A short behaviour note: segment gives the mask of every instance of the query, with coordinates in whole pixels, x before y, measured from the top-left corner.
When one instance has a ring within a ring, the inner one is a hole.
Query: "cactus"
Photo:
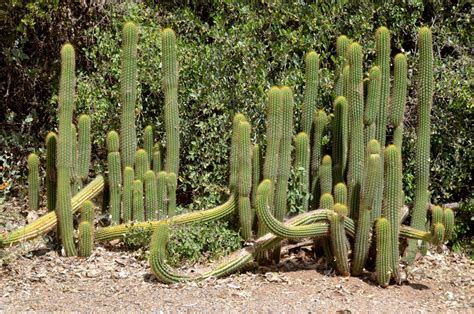
[[[165,97],[165,106],[164,110],[165,114],[166,142],[166,151],[165,170],[169,173],[174,173],[177,177],[179,168],[179,149],[180,145],[179,138],[179,133],[178,96],[178,69],[176,53],[176,37],[174,32],[171,28],[167,28],[162,31],[161,37],[162,41],[162,84]]]
[[[335,203],[338,203],[343,204],[347,206],[347,187],[342,181],[334,186],[334,199]]]
[[[342,35],[337,38],[336,47],[337,58],[338,62],[338,66],[336,71],[336,75],[337,79],[335,89],[335,95],[336,97],[345,95],[344,90],[343,69],[346,62],[345,58],[346,58],[347,49],[350,43],[350,39],[344,35]]]
[[[313,141],[311,156],[311,193],[313,197],[313,208],[317,207],[319,189],[317,184],[319,180],[319,167],[321,163],[322,153],[322,141],[323,133],[328,123],[328,118],[324,110],[318,110],[313,117],[313,122],[314,124],[312,141]]]
[[[335,99],[334,104],[333,136],[333,157],[334,161],[333,174],[334,180],[336,183],[344,181],[344,177],[346,166],[347,159],[348,141],[348,104],[346,99],[344,96],[340,96]]]
[[[365,179],[364,190],[362,194],[361,205],[359,211],[359,219],[357,225],[357,230],[354,248],[354,256],[352,270],[353,275],[358,276],[361,274],[368,257],[370,245],[370,238],[372,221],[370,212],[373,205],[377,187],[378,185],[382,184],[380,153],[370,154],[368,159],[366,176]],[[370,146],[374,143],[369,143],[368,146],[369,146],[368,150],[370,151]],[[372,140],[378,145],[377,140]],[[378,151],[380,151],[380,147],[378,147]],[[373,151],[377,152],[377,148]]]
[[[147,153],[148,161],[148,169],[151,169],[152,167],[153,156],[154,150],[154,135],[153,126],[149,125],[145,127],[143,135],[144,141],[144,146],[143,144],[144,149]]]
[[[359,209],[359,204],[360,194],[364,171],[364,151],[363,120],[364,103],[363,88],[362,63],[362,47],[357,43],[352,43],[348,49],[348,56],[350,68],[349,71],[349,110],[350,140],[348,167],[348,201],[350,208],[350,217],[357,220]]]
[[[322,209],[332,209],[334,202],[333,196],[329,193],[325,193],[321,195],[319,203],[319,208]]]
[[[319,79],[319,56],[315,51],[311,51],[305,55],[305,64],[306,84],[304,92],[302,114],[301,123],[302,127],[302,131],[306,133],[309,137],[312,133],[313,115],[316,109],[316,105],[318,97]]]
[[[157,184],[155,174],[152,170],[147,170],[144,175],[144,183],[145,205],[145,215],[147,221],[154,220],[158,219],[158,199]]]
[[[239,138],[238,140],[239,133],[238,131],[240,122],[247,120],[243,114],[238,113],[233,117],[232,128],[231,142],[230,161],[230,170],[229,183],[229,187],[232,192],[236,191],[238,183],[239,161]]]
[[[441,223],[436,223],[435,225],[434,223],[432,234],[432,243],[435,245],[440,245],[444,242],[445,234],[445,228],[443,224]]]
[[[428,192],[429,184],[430,154],[430,113],[432,104],[433,90],[433,58],[432,37],[430,29],[426,27],[422,27],[418,33],[418,42],[420,49],[418,87],[418,99],[417,110],[418,120],[416,129],[417,137],[415,157],[416,164],[415,175],[415,181],[416,187],[414,204],[412,216],[411,226],[417,229],[423,229],[429,202],[429,196]],[[416,241],[409,241],[409,245],[407,250],[407,260],[409,264],[413,263],[416,252]]]
[[[431,212],[432,220],[431,218],[431,223],[433,226],[437,223],[443,223],[443,210],[440,206],[436,205],[432,207]]]
[[[261,154],[260,145],[256,143],[253,147],[252,152],[252,192],[251,199],[253,211],[254,211],[256,205],[255,204],[258,185],[259,185],[261,177]]]
[[[109,175],[108,176],[108,183],[110,194],[110,208],[111,220],[113,224],[120,223],[121,215],[120,216],[121,193],[122,180],[121,169],[121,155],[117,150],[119,146],[119,137],[116,131],[110,131],[107,135],[107,145],[109,152],[107,156],[107,162]]]
[[[56,167],[57,135],[53,132],[49,132],[46,137],[46,176],[45,183],[46,181],[47,199],[47,205],[48,211],[54,211],[56,204],[56,190],[57,186]]]
[[[400,53],[395,56],[394,63],[394,80],[392,100],[389,117],[390,118],[390,122],[394,128],[393,140],[393,144],[401,150],[402,149],[403,127],[403,121],[407,92],[407,57],[402,53]]]
[[[33,153],[29,154],[27,162],[28,166],[28,192],[29,208],[32,210],[38,210],[39,206],[40,179],[39,174],[39,165],[40,161],[38,156]]]
[[[375,66],[370,69],[369,76],[369,82],[367,92],[367,97],[365,106],[364,117],[364,123],[365,127],[364,131],[365,143],[367,144],[370,140],[375,138],[375,123],[378,112],[380,108],[379,101],[380,103],[381,83],[381,72],[379,67]]]
[[[443,223],[445,227],[445,236],[446,240],[450,240],[453,234],[454,230],[454,222],[455,218],[454,217],[454,213],[452,209],[448,208],[444,208],[443,215]]]
[[[71,187],[72,195],[74,195],[78,192],[81,187],[81,181],[78,175],[78,149],[77,132],[75,124],[71,124],[71,138],[70,138],[72,142],[72,166],[70,169]]]
[[[143,181],[144,181],[144,174],[149,170],[149,166],[148,155],[145,149],[138,149],[135,154],[135,173],[136,179]]]
[[[159,173],[162,169],[161,162],[161,151],[160,147],[161,147],[159,143],[156,143],[153,148],[152,161],[152,169],[155,173]]]
[[[391,271],[391,266],[392,262],[391,255],[392,250],[390,236],[391,238],[391,227],[390,223],[387,219],[382,217],[377,220],[376,225],[376,272],[377,280],[380,286],[385,287],[389,285],[392,269]]]
[[[120,119],[120,149],[122,157],[122,162],[123,168],[127,166],[133,167],[134,163],[134,158],[137,145],[136,139],[135,110],[137,95],[137,55],[138,27],[132,22],[126,22],[123,28],[122,35],[122,48],[121,55],[122,59],[121,72],[121,93],[122,109]]]
[[[167,201],[168,197],[167,183],[166,179],[168,174],[164,171],[160,171],[157,175],[157,185],[158,207],[158,214],[160,218],[167,217],[168,215],[168,209],[167,205],[168,205]]]
[[[133,194],[133,183],[135,179],[135,175],[133,167],[126,166],[123,172],[123,183],[122,206],[122,219],[125,223],[132,220]]]
[[[94,217],[94,204],[92,201],[88,200],[87,200],[82,204],[81,211],[80,221],[86,221],[93,225]]]
[[[301,204],[298,204],[302,211],[307,211],[310,196],[309,189],[309,180],[310,158],[310,143],[308,135],[303,132],[301,132],[296,136],[295,141],[296,154],[295,161],[295,169],[299,175],[298,179],[298,186],[299,194],[303,196],[301,200]]]
[[[343,276],[350,276],[350,272],[348,256],[348,248],[346,244],[347,240],[345,231],[344,226],[344,218],[347,214],[347,206],[340,204],[335,204],[332,209],[335,213],[330,216],[330,231],[331,249],[335,256],[336,267],[338,272]]]
[[[330,156],[326,154],[323,158],[319,174],[320,188],[320,195],[327,193],[331,194],[332,190],[332,160]]]
[[[82,114],[79,118],[78,123],[79,136],[78,139],[78,170],[77,168],[78,175],[81,180],[86,180],[88,176],[91,157],[91,120],[89,115]]]
[[[175,173],[167,173],[166,178],[167,189],[168,195],[168,217],[172,217],[175,215],[176,209],[176,194],[177,182],[177,178]]]
[[[251,170],[251,125],[246,121],[239,122],[238,131],[238,156],[239,162],[238,191],[239,197],[238,204],[238,208],[241,232],[242,236],[244,240],[249,240],[252,235],[252,231],[253,219],[250,198],[252,178]]]
[[[61,50],[61,70],[59,94],[59,128],[57,151],[57,168],[58,178],[56,212],[59,224],[58,232],[59,231],[63,247],[67,256],[73,256],[77,255],[73,235],[73,223],[71,198],[72,194],[70,182],[71,178],[71,172],[73,168],[73,141],[71,138],[72,132],[71,127],[74,108],[75,76],[75,54],[73,46],[69,44],[65,44]]]
[[[381,84],[379,108],[376,120],[376,138],[381,147],[385,147],[386,124],[387,118],[387,109],[389,100],[390,88],[390,32],[386,27],[382,26],[377,29],[375,36],[376,48],[376,65],[380,68],[381,76]]]
[[[133,183],[133,218],[134,220],[139,222],[141,221],[145,221],[144,201],[143,198],[143,182],[140,180],[134,180]]]
[[[86,257],[90,256],[92,252],[93,242],[93,234],[94,236],[93,228],[90,222],[88,221],[82,221],[79,225],[79,252],[78,252],[80,257]]]
[[[349,99],[349,88],[350,82],[349,71],[350,67],[348,64],[344,66],[343,70],[342,74],[343,72],[343,95],[341,95],[347,99]]]

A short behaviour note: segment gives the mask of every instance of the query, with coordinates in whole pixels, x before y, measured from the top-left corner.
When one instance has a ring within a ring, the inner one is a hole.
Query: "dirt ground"
[[[322,261],[300,257],[301,253],[287,255],[277,267],[262,267],[221,279],[210,279],[204,282],[169,285],[161,284],[154,278],[146,261],[137,259],[132,252],[109,250],[98,246],[91,257],[87,259],[62,257],[42,245],[0,268],[0,312],[35,311],[102,311],[106,312],[123,311],[236,312],[337,312],[438,312],[474,313],[474,264],[466,256],[447,252],[433,252],[419,261],[410,269],[405,269],[406,281],[403,285],[393,285],[385,289],[376,286],[370,273],[361,278],[335,276],[331,270],[325,269]]]

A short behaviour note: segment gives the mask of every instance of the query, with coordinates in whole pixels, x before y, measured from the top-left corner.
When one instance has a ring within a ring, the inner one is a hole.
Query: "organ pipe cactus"
[[[176,36],[173,30],[168,27],[161,32],[162,46],[162,85],[165,97],[165,103],[164,110],[165,114],[166,142],[166,149],[165,170],[169,173],[174,173],[177,177],[179,168],[179,148],[180,150],[179,133],[180,127],[178,111],[178,69],[176,53]]]
[[[334,186],[334,201],[337,203],[343,204],[347,206],[347,187],[342,181]]]
[[[124,168],[123,175],[123,181],[122,204],[122,218],[124,222],[132,221],[133,194],[133,183],[135,179],[134,170],[132,167],[128,166]]]
[[[158,197],[157,184],[155,174],[152,170],[147,170],[144,175],[144,183],[145,205],[145,214],[146,220],[156,220],[158,217]]]
[[[400,53],[395,56],[394,63],[394,77],[393,92],[389,116],[390,122],[394,128],[393,139],[393,144],[401,150],[402,149],[403,127],[403,119],[404,113],[407,94],[407,57],[402,53]]]
[[[377,280],[380,286],[385,287],[389,285],[392,270],[391,269],[392,262],[391,257],[391,253],[392,251],[390,238],[391,236],[391,227],[390,223],[387,219],[382,217],[377,220],[376,225],[376,270]]]
[[[164,171],[160,171],[157,175],[157,185],[158,207],[158,214],[160,218],[162,218],[168,216],[168,209],[167,204],[168,206],[167,197],[168,199],[167,180],[167,173]]]
[[[92,224],[93,224],[94,218],[94,204],[92,201],[88,200],[82,204],[81,211],[80,221],[86,221]]]
[[[321,165],[319,176],[320,182],[320,195],[327,193],[331,194],[332,190],[332,160],[330,156],[326,154],[323,158]]]
[[[144,175],[149,168],[149,164],[147,151],[143,149],[140,149],[136,151],[135,156],[135,171],[136,179],[143,181],[144,181]]]
[[[57,135],[53,132],[49,132],[46,137],[46,176],[45,180],[47,193],[47,205],[48,211],[54,211],[56,204],[57,179],[56,166]]]
[[[177,182],[177,178],[175,173],[167,173],[166,178],[167,189],[168,195],[168,217],[172,217],[175,215],[176,209],[176,194]]]
[[[143,198],[143,182],[140,180],[135,179],[133,183],[133,214],[133,218],[134,220],[139,222],[141,221],[145,221],[144,201]]]
[[[369,75],[369,81],[367,93],[367,97],[365,106],[364,117],[364,124],[365,128],[364,131],[365,143],[368,143],[370,140],[375,138],[375,130],[376,128],[375,123],[378,112],[380,108],[379,102],[380,104],[381,80],[381,72],[379,67],[375,66],[370,69]]]
[[[69,44],[65,44],[61,50],[61,72],[59,92],[59,128],[57,151],[57,167],[58,179],[56,213],[59,224],[58,230],[60,234],[62,245],[67,256],[73,256],[77,255],[76,249],[73,236],[73,228],[72,205],[71,198],[72,194],[71,187],[71,174],[73,167],[73,139],[71,138],[72,132],[71,126],[74,107],[75,79],[75,54],[73,46]]]
[[[87,179],[89,173],[89,169],[91,157],[91,118],[87,115],[83,114],[79,117],[78,124],[79,135],[78,138],[78,165],[77,174],[79,178],[83,181]]]
[[[443,215],[443,223],[445,227],[445,236],[446,240],[450,240],[454,231],[454,222],[455,218],[454,217],[454,213],[452,209],[448,208],[444,208]]]
[[[337,38],[336,47],[337,58],[338,62],[338,66],[336,75],[337,79],[335,89],[335,96],[341,96],[345,95],[344,91],[343,69],[346,62],[346,55],[347,49],[350,43],[350,39],[344,35],[342,35]]]
[[[231,147],[230,156],[230,167],[229,186],[232,193],[237,189],[238,181],[239,173],[238,175],[239,169],[239,128],[240,122],[247,120],[244,115],[238,112],[234,117],[232,123]]]
[[[415,181],[416,187],[414,204],[412,216],[411,226],[417,229],[424,228],[429,201],[429,195],[428,191],[429,185],[430,157],[430,114],[432,105],[433,89],[433,58],[432,37],[431,30],[427,27],[422,27],[418,33],[419,59],[418,95],[417,110],[418,119],[416,128],[417,138],[415,156],[416,165],[415,174]],[[409,245],[407,250],[407,261],[411,264],[414,260],[418,244],[414,241],[409,241]]]
[[[333,196],[329,193],[325,193],[321,195],[319,203],[319,208],[322,209],[332,209],[334,202]]]
[[[443,224],[441,223],[437,223],[433,225],[432,243],[435,245],[439,245],[443,243],[444,242],[445,234],[445,228]]]
[[[109,171],[108,179],[108,183],[110,194],[110,208],[111,220],[113,224],[120,223],[121,215],[120,216],[121,193],[122,180],[121,169],[121,156],[118,151],[119,143],[119,137],[116,131],[110,131],[107,135],[107,145],[109,152],[107,156],[108,171]]]
[[[333,127],[333,163],[334,161],[333,174],[334,180],[336,183],[344,181],[344,176],[346,168],[347,157],[348,143],[348,105],[347,100],[344,96],[340,96],[335,99],[334,104],[334,119],[332,123]]]
[[[238,207],[239,217],[242,236],[244,240],[249,240],[252,235],[252,227],[253,221],[250,197],[252,180],[251,169],[252,171],[251,160],[251,142],[250,138],[251,132],[251,125],[246,121],[239,122],[238,131],[238,159],[239,163],[238,184],[238,195],[239,193]]]
[[[135,110],[137,95],[137,54],[138,28],[134,22],[128,22],[123,26],[122,37],[122,48],[121,55],[122,59],[121,72],[121,93],[122,109],[120,119],[121,124],[120,129],[120,149],[122,157],[122,163],[123,167],[134,165],[134,159],[137,146],[137,141],[135,121]]]
[[[161,149],[160,143],[155,143],[154,147],[153,145],[152,164],[152,169],[155,173],[159,173],[162,169],[161,160]]]
[[[312,140],[313,140],[311,156],[311,192],[313,196],[313,208],[317,206],[317,202],[319,198],[318,194],[319,192],[318,182],[319,180],[319,167],[321,163],[322,155],[322,143],[324,130],[325,130],[328,123],[328,118],[326,113],[322,109],[315,112],[313,119],[314,126],[313,131],[313,135]]]
[[[332,209],[335,213],[330,216],[330,229],[331,249],[334,255],[335,255],[335,259],[337,270],[342,276],[349,276],[350,272],[348,256],[348,248],[346,244],[347,240],[345,231],[344,226],[344,218],[347,214],[348,211],[346,206],[341,204],[335,204]]]
[[[32,210],[37,210],[39,207],[39,196],[40,188],[39,165],[40,161],[39,158],[36,154],[32,153],[28,156],[27,162],[28,166],[28,192],[29,208]]]
[[[260,183],[261,175],[261,154],[260,145],[258,144],[254,144],[252,151],[252,192],[251,199],[253,210],[255,209],[255,203],[258,185]]]
[[[309,179],[310,157],[310,143],[308,135],[303,132],[301,132],[296,136],[295,141],[296,154],[295,161],[295,169],[299,175],[298,180],[298,186],[299,194],[302,195],[301,204],[298,204],[302,211],[307,211],[310,196],[309,191]]]
[[[81,257],[86,257],[90,256],[92,252],[93,242],[93,234],[94,236],[93,228],[90,222],[88,221],[82,221],[79,225],[79,250],[78,255]]]
[[[148,169],[151,169],[153,159],[154,147],[154,135],[153,126],[149,125],[145,127],[143,135],[143,143],[144,141],[143,147],[147,154],[148,164]]]
[[[303,100],[302,116],[301,119],[302,131],[306,133],[309,137],[312,133],[313,115],[316,109],[317,101],[318,97],[319,79],[319,56],[316,52],[312,51],[307,53],[305,57],[305,68],[306,82]]]

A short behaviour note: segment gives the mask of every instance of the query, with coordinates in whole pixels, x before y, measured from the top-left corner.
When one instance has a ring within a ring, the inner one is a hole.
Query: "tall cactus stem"
[[[140,180],[134,180],[133,185],[133,219],[138,222],[145,221],[144,201],[143,198],[143,182]]]
[[[326,193],[331,193],[332,191],[332,160],[330,156],[326,154],[323,158],[321,165],[319,178],[320,184],[320,195],[322,195]]]
[[[375,138],[375,132],[374,132],[376,128],[375,123],[380,106],[381,80],[381,72],[379,67],[375,66],[370,69],[369,76],[369,80],[364,115],[364,131],[365,143],[367,144],[370,140]]]
[[[319,80],[319,56],[315,51],[311,51],[305,55],[305,70],[306,82],[303,99],[302,117],[301,121],[302,127],[302,131],[306,133],[309,137],[312,133],[313,117],[316,108],[318,96]]]
[[[143,147],[144,149],[147,153],[148,160],[149,166],[148,164],[148,169],[152,169],[152,165],[154,149],[154,131],[152,126],[150,125],[149,125],[145,127],[143,135]]]
[[[40,162],[39,158],[36,154],[32,153],[28,157],[27,161],[28,167],[28,191],[29,209],[34,211],[38,210],[39,206],[40,186],[39,166]]]
[[[145,216],[147,221],[156,220],[159,218],[158,211],[158,199],[157,184],[155,174],[152,170],[147,170],[144,175],[144,183],[145,205]]]
[[[387,219],[382,217],[377,220],[376,225],[376,272],[377,280],[380,286],[385,287],[389,285],[392,270],[391,269],[391,253],[392,251],[390,238],[391,236],[391,227],[390,223]]]
[[[254,211],[256,204],[255,205],[257,189],[261,179],[261,152],[260,145],[258,144],[254,144],[252,150],[252,191],[251,200],[252,210]]]
[[[244,240],[249,240],[252,235],[252,231],[253,219],[250,198],[252,179],[252,173],[251,175],[252,168],[251,155],[252,151],[251,140],[251,125],[246,121],[239,122],[238,131],[238,158],[239,162],[238,185],[238,190],[239,198],[238,203],[239,219],[242,236]]]
[[[313,198],[313,202],[312,207],[315,208],[317,207],[319,198],[319,188],[318,184],[319,180],[319,168],[321,164],[322,155],[323,137],[324,131],[328,123],[328,119],[327,115],[324,110],[319,110],[314,113],[313,119],[314,126],[313,130],[311,160],[311,193]]]
[[[158,212],[160,219],[164,218],[168,216],[168,211],[167,209],[168,201],[167,178],[167,173],[164,171],[160,171],[157,175],[157,185],[158,207]]]
[[[152,161],[152,169],[155,173],[159,173],[162,169],[161,155],[161,146],[159,142],[153,146]]]
[[[330,231],[331,249],[335,256],[336,267],[338,272],[343,276],[350,276],[350,270],[349,266],[348,253],[349,255],[347,244],[346,246],[347,239],[344,227],[344,216],[347,215],[347,206],[340,204],[335,204],[332,209],[335,213],[330,216]]]
[[[168,217],[172,217],[175,215],[176,211],[176,196],[177,182],[177,178],[175,173],[167,173],[166,178],[168,197]]]
[[[126,166],[123,172],[123,183],[122,206],[122,218],[124,222],[128,222],[132,220],[133,196],[133,183],[135,179],[135,175],[133,167]]]
[[[342,182],[338,182],[334,187],[334,199],[335,203],[339,203],[347,206],[347,186]]]
[[[143,181],[144,181],[144,174],[150,169],[149,166],[148,156],[147,151],[143,149],[140,149],[136,151],[135,156],[135,175],[136,179]]]
[[[344,182],[344,176],[346,168],[347,159],[348,141],[348,105],[347,100],[344,96],[340,96],[335,99],[334,104],[334,119],[332,123],[333,139],[333,163],[334,161],[333,174],[334,180],[336,183],[340,182]]]
[[[342,35],[337,38],[336,46],[337,60],[338,64],[337,71],[336,76],[337,74],[337,79],[335,89],[335,95],[336,97],[345,95],[344,91],[343,69],[346,62],[346,57],[347,49],[350,43],[350,40],[346,35]]]
[[[295,161],[295,169],[298,175],[298,187],[299,195],[302,195],[301,201],[298,205],[304,212],[308,210],[310,195],[309,187],[310,163],[310,141],[308,136],[305,132],[300,132],[295,139],[295,148],[296,152]]]
[[[57,149],[57,142],[58,138],[55,132],[49,132],[46,137],[46,180],[45,178],[47,193],[47,205],[48,211],[54,211],[56,205],[57,185],[56,159]]]
[[[240,123],[241,122],[246,120],[245,116],[241,113],[237,113],[233,118],[232,125],[231,143],[230,160],[230,168],[229,185],[231,192],[236,191],[238,185],[239,169],[239,131],[238,131]]]
[[[79,136],[78,137],[78,175],[82,181],[87,179],[89,172],[90,163],[91,159],[91,120],[89,115],[82,114],[79,118],[78,123]]]

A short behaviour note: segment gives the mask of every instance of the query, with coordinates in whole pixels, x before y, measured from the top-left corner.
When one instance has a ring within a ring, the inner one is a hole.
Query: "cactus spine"
[[[175,173],[167,173],[166,178],[167,187],[168,195],[168,217],[172,217],[175,215],[176,209],[176,194],[177,182],[177,178]]]
[[[390,122],[394,128],[393,140],[393,144],[401,151],[402,147],[403,129],[403,120],[406,100],[407,94],[407,59],[405,55],[400,53],[395,56],[394,63],[394,80],[393,91],[390,115],[389,114]]]
[[[158,214],[160,218],[162,218],[168,216],[167,203],[168,194],[167,187],[167,180],[166,182],[167,175],[165,171],[160,171],[157,175],[157,184],[158,206]]]
[[[239,164],[238,191],[239,197],[238,204],[238,208],[241,231],[242,236],[244,240],[249,240],[252,235],[252,231],[253,219],[250,198],[252,180],[251,167],[251,125],[246,121],[239,122],[238,132]]]
[[[387,219],[382,217],[377,220],[376,225],[376,273],[378,282],[380,286],[384,287],[388,286],[390,281],[391,275],[391,252],[392,252],[390,239],[391,233],[391,228],[390,223]]]
[[[141,221],[145,221],[144,203],[143,198],[143,182],[140,180],[134,180],[133,185],[133,218],[134,220],[139,222]]]
[[[153,156],[154,150],[154,135],[153,126],[149,125],[145,127],[144,132],[143,139],[144,137],[144,149],[147,153],[148,161],[148,169],[151,169],[152,167]]]
[[[162,31],[162,84],[165,96],[165,108],[166,148],[165,170],[169,173],[173,173],[178,176],[179,164],[179,149],[180,145],[179,138],[179,133],[178,96],[177,87],[178,89],[178,69],[176,51],[176,35],[172,29],[167,28]]]
[[[348,201],[350,208],[350,217],[357,220],[359,209],[359,202],[364,170],[364,151],[363,120],[364,103],[363,88],[362,63],[362,47],[357,43],[352,43],[348,49],[348,56],[350,68],[349,71],[349,112],[349,124],[351,129],[350,136],[350,141],[348,168]]]
[[[299,175],[298,179],[298,186],[299,194],[302,195],[301,204],[298,204],[302,211],[307,211],[310,196],[309,191],[309,180],[310,158],[310,143],[308,135],[303,132],[301,132],[296,136],[295,141],[296,154],[295,161],[295,169]]]
[[[57,167],[58,177],[57,196],[56,213],[59,224],[59,231],[63,247],[67,256],[73,256],[77,255],[76,249],[73,236],[73,222],[71,196],[72,196],[70,180],[71,171],[73,167],[73,143],[71,126],[74,107],[75,75],[75,54],[73,46],[69,44],[65,44],[61,50],[61,71],[59,95],[59,134],[57,150]]]
[[[313,115],[316,109],[316,104],[318,95],[319,79],[319,56],[316,52],[312,51],[307,53],[305,57],[305,64],[306,68],[305,72],[306,76],[306,83],[303,100],[302,117],[301,121],[302,127],[302,131],[306,133],[309,137],[311,134],[313,122]]]
[[[144,181],[144,175],[149,169],[149,164],[147,151],[143,149],[140,149],[136,151],[135,156],[135,173],[136,179],[143,181]]]
[[[334,102],[334,110],[333,133],[333,150],[334,168],[333,167],[334,174],[334,180],[336,183],[344,181],[344,176],[346,168],[347,157],[348,143],[348,106],[347,99],[343,96],[338,96]]]
[[[416,130],[417,136],[417,140],[415,156],[416,166],[415,177],[416,187],[414,204],[412,216],[411,226],[417,229],[422,229],[425,223],[425,219],[429,203],[429,196],[428,192],[429,184],[430,154],[430,115],[432,103],[433,91],[433,60],[432,37],[430,29],[426,27],[422,27],[418,33],[418,41],[420,49],[418,88],[418,99],[417,110],[418,120]],[[416,252],[416,241],[409,241],[409,245],[407,255],[407,261],[411,264],[414,260]]]
[[[334,186],[334,201],[337,203],[343,204],[347,206],[347,188],[346,186],[342,181]]]
[[[79,178],[83,181],[87,179],[89,172],[89,168],[91,157],[91,118],[87,115],[83,114],[79,117],[78,124],[79,133],[78,142],[78,174]]]
[[[345,231],[344,226],[344,218],[347,214],[347,206],[340,204],[335,204],[332,209],[335,213],[330,216],[330,229],[331,249],[335,256],[335,260],[337,269],[339,273],[343,276],[350,276],[350,271],[348,257],[348,248],[346,244],[347,240]]]
[[[156,212],[158,208],[158,201],[157,184],[155,174],[152,170],[147,170],[144,175],[144,180],[145,208],[145,212],[146,220],[149,221],[158,219],[158,213]]]
[[[346,62],[345,58],[346,56],[347,49],[350,43],[349,38],[344,35],[342,35],[337,38],[336,46],[337,60],[338,61],[337,78],[335,89],[335,96],[341,96],[345,95],[344,90],[343,68]]]
[[[57,135],[53,132],[49,132],[46,138],[46,180],[47,198],[47,205],[48,211],[54,211],[56,204],[57,179],[56,172],[56,165],[57,143]]]
[[[39,165],[40,161],[39,158],[35,153],[29,154],[27,162],[28,166],[28,192],[29,208],[32,210],[37,210],[39,207],[39,192],[40,188]]]
[[[135,179],[134,169],[130,166],[124,167],[123,176],[123,183],[122,206],[122,218],[124,222],[132,221],[133,194],[133,183]]]
[[[120,223],[120,208],[122,179],[121,172],[121,156],[118,151],[119,145],[119,135],[114,131],[110,131],[107,135],[107,146],[109,152],[107,156],[108,169],[109,173],[108,178],[108,182],[110,194],[110,208],[111,220],[113,224]]]

